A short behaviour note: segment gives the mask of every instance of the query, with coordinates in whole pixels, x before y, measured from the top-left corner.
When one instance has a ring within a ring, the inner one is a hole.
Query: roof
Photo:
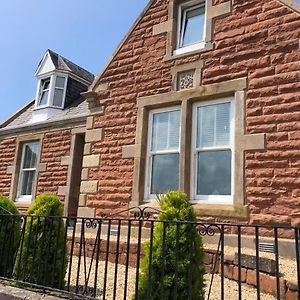
[[[84,99],[81,95],[78,99],[73,102],[73,103],[63,110],[58,111],[57,113],[41,123],[53,122],[56,121],[65,120],[66,122],[70,119],[87,116],[89,113],[88,107],[88,103]],[[10,120],[2,124],[2,129],[0,123],[0,133],[5,130],[17,128],[21,128],[29,124],[30,119],[31,120],[34,107],[35,103],[35,99],[26,106],[26,109],[22,110],[19,114],[15,114]],[[39,125],[40,123],[31,123],[31,125]]]
[[[79,77],[82,78],[91,83],[94,79],[94,75],[88,71],[60,55],[49,49],[48,49],[46,53],[47,54],[48,53],[56,69],[59,70],[66,71],[70,72]],[[40,62],[38,66],[38,70],[43,61],[44,57]]]

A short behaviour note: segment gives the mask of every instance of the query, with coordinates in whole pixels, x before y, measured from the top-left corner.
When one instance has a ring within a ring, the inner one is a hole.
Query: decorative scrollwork
[[[148,207],[142,207],[144,208],[138,207],[131,207],[131,208],[117,212],[117,213],[109,215],[105,215],[105,214],[100,215],[100,219],[109,219],[117,217],[120,219],[118,216],[121,216],[121,218],[127,213],[133,213],[133,216],[135,220],[148,220],[151,218],[151,214],[154,213],[159,213],[163,212],[159,210],[154,208]],[[124,217],[124,219],[128,219],[128,217]]]
[[[179,74],[179,75],[178,89],[180,90],[192,88],[194,85],[194,75],[195,71],[193,70],[191,71],[183,72]]]
[[[149,208],[145,207],[143,208],[137,207],[135,212],[134,213],[134,218],[137,220],[146,220],[150,219],[151,215],[150,210],[149,212]]]
[[[89,228],[95,229],[97,228],[99,221],[96,219],[85,219],[85,224],[86,228],[91,229]]]
[[[219,233],[221,232],[221,228],[217,225],[213,224],[209,225],[202,224],[198,224],[197,226],[197,230],[201,236],[214,236]]]

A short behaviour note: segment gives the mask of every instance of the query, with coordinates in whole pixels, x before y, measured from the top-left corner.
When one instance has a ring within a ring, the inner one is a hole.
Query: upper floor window
[[[147,170],[146,187],[147,199],[153,198],[158,194],[162,194],[172,190],[177,190],[179,187],[179,151],[180,129],[180,108],[169,108],[171,109],[155,110],[151,111],[149,117],[149,138],[147,156]]]
[[[37,95],[36,108],[44,107],[48,107],[63,108],[65,99],[67,79],[65,76],[55,75],[53,75],[39,80],[39,86]]]
[[[38,142],[30,142],[32,143],[27,143],[23,144],[21,161],[19,178],[18,197],[20,199],[24,199],[31,198],[33,194],[34,185],[36,174],[37,161],[39,154],[39,150],[40,146]]]
[[[189,1],[191,2],[184,3],[179,6],[178,13],[178,21],[177,48],[174,52],[175,55],[181,54],[187,52],[196,50],[204,46],[205,36],[205,2],[201,1]]]

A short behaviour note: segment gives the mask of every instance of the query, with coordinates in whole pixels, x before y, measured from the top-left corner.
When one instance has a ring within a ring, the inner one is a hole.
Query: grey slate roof
[[[92,83],[94,79],[94,75],[88,71],[75,64],[62,56],[49,49],[47,51],[49,54],[57,70],[60,70],[69,71],[78,76],[86,80],[91,83]],[[40,65],[42,61],[43,60],[38,64]]]
[[[65,120],[78,117],[82,117],[87,116],[89,111],[87,102],[85,101],[83,97],[80,97],[76,100],[69,106],[63,110],[58,111],[58,113],[44,121],[43,123],[44,123],[61,120]],[[33,100],[28,108],[22,112],[10,121],[8,124],[1,128],[1,123],[0,126],[0,132],[2,130],[22,127],[28,124],[32,117],[32,113],[34,108],[35,100]]]

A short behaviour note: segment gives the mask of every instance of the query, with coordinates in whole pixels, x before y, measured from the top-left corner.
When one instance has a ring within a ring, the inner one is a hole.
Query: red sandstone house
[[[47,51],[37,71],[38,85],[36,99],[0,126],[0,193],[12,197],[21,208],[26,208],[40,192],[57,193],[65,202],[65,212],[70,215],[77,211],[79,216],[97,216],[136,206],[155,206],[155,195],[173,189],[180,189],[188,194],[200,218],[219,221],[225,220],[264,224],[296,225],[300,218],[300,53],[299,45],[300,29],[300,4],[293,0],[193,0],[189,1],[163,0],[151,0],[103,70],[94,80],[91,74],[51,51]]]

